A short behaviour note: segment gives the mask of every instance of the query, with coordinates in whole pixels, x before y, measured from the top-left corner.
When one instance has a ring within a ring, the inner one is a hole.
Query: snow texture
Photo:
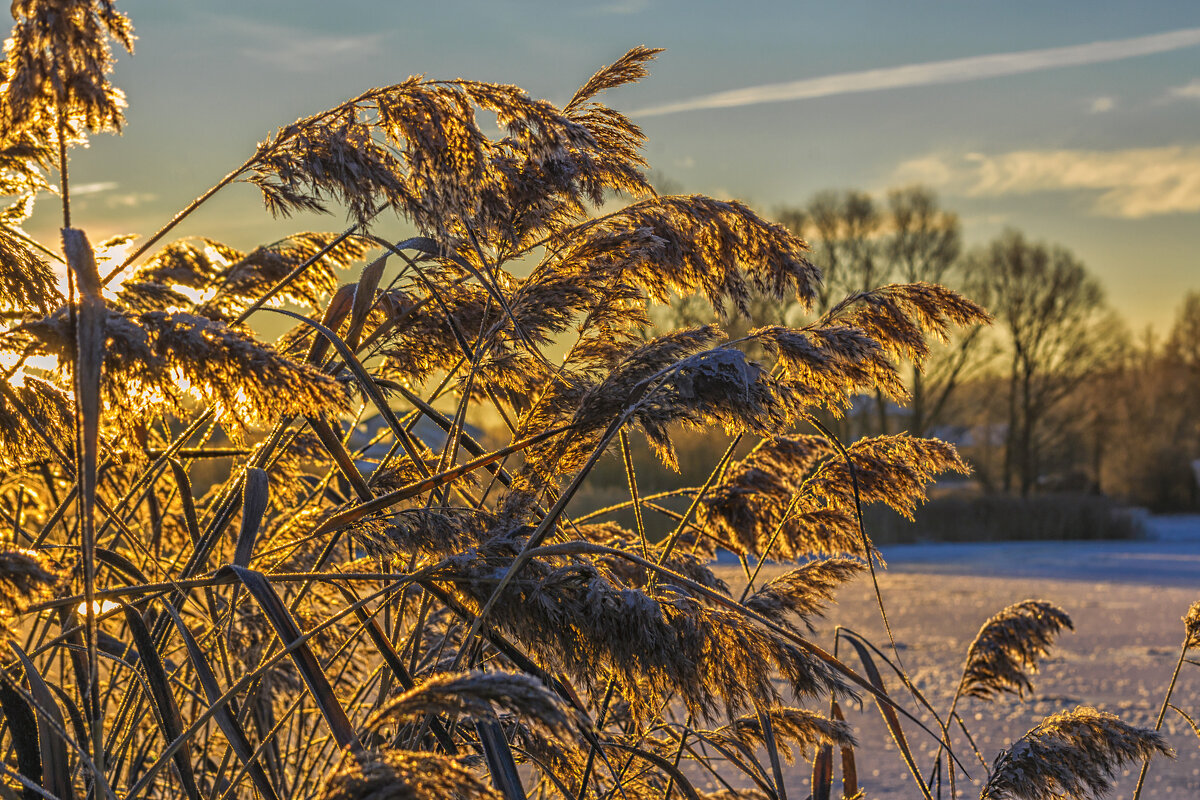
[[[889,568],[880,572],[880,584],[901,659],[918,688],[942,714],[949,705],[966,651],[982,622],[1007,605],[1034,597],[1063,607],[1073,618],[1077,632],[1064,631],[1033,681],[1034,691],[1023,701],[1007,696],[990,703],[972,699],[960,700],[959,709],[989,766],[998,752],[1052,712],[1091,704],[1136,725],[1152,728],[1183,639],[1182,615],[1200,596],[1200,516],[1148,517],[1146,539],[1114,542],[1033,542],[899,545],[883,548]],[[860,784],[871,798],[886,800],[921,796],[872,703],[844,709],[861,745],[856,754]],[[1163,729],[1179,756],[1173,761],[1157,759],[1149,773],[1143,798],[1200,798],[1200,740],[1181,716],[1169,709]],[[854,629],[890,653],[868,576],[844,587],[814,636],[819,644],[832,648],[832,622]],[[1200,710],[1200,665],[1184,664],[1172,702],[1194,717]],[[972,787],[959,780],[960,797],[978,797],[986,772],[961,734],[954,739],[955,752],[970,771]],[[928,776],[938,744],[910,722],[904,728],[923,773]],[[810,790],[811,765],[799,763],[788,769],[788,797],[805,797]],[[1136,765],[1117,778],[1111,797],[1129,797],[1137,779]],[[744,582],[739,566],[722,564],[717,571],[738,595]],[[882,666],[891,696],[901,700],[903,690],[895,675]],[[760,584],[786,569],[780,565],[767,565],[759,577]],[[838,654],[858,669],[852,649],[843,645]],[[917,703],[905,697],[906,708],[917,709]],[[840,796],[840,776],[835,779],[835,796]]]

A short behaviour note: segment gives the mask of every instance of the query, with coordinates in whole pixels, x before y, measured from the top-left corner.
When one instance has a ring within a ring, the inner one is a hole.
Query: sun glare
[[[118,610],[121,608],[120,604],[109,600],[94,600],[92,606],[95,616],[101,616]],[[76,609],[76,613],[82,617],[87,615],[87,604],[86,601],[79,603]]]
[[[217,287],[210,287],[203,290],[180,284],[173,284],[170,289],[187,298],[198,306],[202,305],[210,300],[217,294]]]
[[[20,387],[24,385],[26,376],[31,369],[36,371],[49,373],[57,370],[59,363],[57,357],[50,355],[35,355],[22,358],[20,353],[5,351],[0,353],[0,370],[11,386]]]

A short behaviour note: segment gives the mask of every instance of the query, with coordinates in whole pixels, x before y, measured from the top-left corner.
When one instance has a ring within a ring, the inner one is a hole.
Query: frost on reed
[[[814,308],[822,281],[801,240],[740,202],[656,194],[645,178],[641,129],[606,103],[605,93],[644,76],[656,50],[639,46],[596,74],[561,108],[508,85],[414,77],[375,89],[271,132],[232,171],[156,230],[107,239],[59,286],[52,264],[58,243],[36,243],[19,227],[54,178],[72,252],[92,251],[70,198],[70,153],[90,135],[120,129],[125,97],[109,81],[114,44],[130,49],[133,29],[109,0],[18,0],[0,79],[0,364],[0,521],[10,533],[0,556],[2,794],[30,797],[413,798],[698,798],[692,778],[706,769],[744,773],[754,796],[783,796],[782,760],[839,749],[852,768],[854,739],[833,701],[883,690],[824,648],[810,625],[844,583],[880,559],[861,523],[861,505],[879,502],[910,515],[938,475],[967,470],[949,443],[897,434],[841,444],[826,431],[863,393],[903,399],[902,364],[925,359],[928,340],[988,319],[984,309],[944,288],[917,283],[859,292],[830,309]],[[679,426],[723,429],[739,438],[726,459],[714,453],[706,485],[645,498],[629,454],[630,503],[578,520],[578,499],[601,460],[641,439],[669,466]],[[254,185],[273,215],[338,209],[350,222],[341,232],[306,231],[244,250],[205,236],[177,237],[176,226],[233,182]],[[709,562],[718,546],[751,558],[791,562],[791,570],[735,599]],[[1027,643],[980,646],[977,661],[1012,686],[1041,651],[1036,629],[1011,629]],[[721,324],[658,332],[650,324],[652,306],[695,294]],[[796,303],[803,321],[738,320],[741,338],[721,329],[765,297]],[[254,335],[266,310],[298,323],[272,345]],[[504,432],[480,438],[474,426],[491,420]],[[646,524],[650,513],[667,518],[668,535]],[[611,514],[636,505],[632,528]]]
[[[491,613],[495,624],[581,686],[603,694],[602,681],[611,680],[625,698],[636,721],[645,722],[675,695],[691,713],[708,720],[734,715],[757,704],[770,706],[783,700],[775,679],[781,678],[791,693],[808,698],[848,691],[842,675],[792,641],[768,629],[745,623],[745,617],[727,607],[710,605],[683,586],[663,585],[655,590],[623,588],[592,563],[576,559],[532,562]],[[521,542],[502,538],[466,556],[452,558],[445,577],[452,579],[465,602],[475,607],[487,600],[494,588],[494,577],[509,568]]]
[[[809,617],[820,613],[833,598],[834,590],[864,569],[863,563],[845,559],[825,559],[811,562],[781,575],[757,590],[746,599],[745,606],[781,625],[793,627],[790,616],[794,615],[804,624],[809,632],[814,631]]]
[[[1022,696],[1033,688],[1028,674],[1036,672],[1038,659],[1046,655],[1058,633],[1065,627],[1074,630],[1070,617],[1061,609],[1045,601],[1027,600],[1003,609],[984,624],[969,648],[960,688],[962,695],[991,699],[1006,691]]]
[[[796,755],[810,756],[817,746],[826,743],[844,747],[856,746],[856,742],[850,728],[845,722],[829,719],[809,710],[800,708],[778,707],[769,712],[772,734],[777,747],[788,763],[794,763]],[[763,733],[763,721],[758,715],[748,715],[736,719],[706,738],[715,741],[731,741],[752,747],[767,745]]]
[[[14,625],[19,616],[31,603],[49,597],[53,587],[62,577],[58,569],[41,553],[8,546],[0,550],[0,638],[7,639],[15,635]]]
[[[1185,626],[1185,648],[1200,647],[1200,600],[1190,606],[1183,619]]]
[[[1173,752],[1157,731],[1130,726],[1114,715],[1087,706],[1049,716],[997,756],[980,800],[1059,800],[1065,797],[1080,800],[1103,796],[1110,788],[1112,779],[1122,767],[1160,755],[1173,756]]]
[[[553,734],[571,736],[570,716],[563,701],[534,677],[517,673],[476,671],[471,673],[441,673],[390,700],[376,712],[374,720],[367,723],[367,727],[373,727],[382,721],[407,718],[423,714],[465,715],[486,718],[492,713],[493,706],[503,707],[548,729]]]
[[[313,796],[318,800],[439,800],[498,800],[501,796],[473,771],[451,758],[430,753],[390,750],[359,757],[347,755],[340,766],[330,773]]]
[[[859,503],[884,503],[910,518],[917,505],[925,500],[925,486],[943,472],[965,473],[968,469],[949,444],[935,439],[920,439],[901,434],[860,439],[848,448],[848,459],[852,466],[822,436],[771,436],[745,458],[730,468],[704,499],[699,518],[714,541],[734,552],[792,558],[812,553],[878,558],[874,549],[865,554],[856,516]]]

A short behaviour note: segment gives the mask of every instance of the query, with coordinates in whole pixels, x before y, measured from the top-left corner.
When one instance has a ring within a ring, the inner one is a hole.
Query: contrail
[[[657,116],[695,110],[739,107],[758,104],[784,102],[887,89],[963,82],[1065,67],[1109,62],[1192,47],[1200,44],[1200,28],[1189,28],[1159,34],[1061,47],[986,55],[836,74],[788,82],[759,85],[716,93],[643,109],[632,114],[639,117]]]

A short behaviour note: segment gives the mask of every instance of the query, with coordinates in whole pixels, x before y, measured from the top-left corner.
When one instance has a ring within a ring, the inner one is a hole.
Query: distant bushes
[[[932,499],[916,513],[913,523],[882,507],[865,509],[865,519],[872,538],[879,544],[909,543],[922,541],[967,542],[1014,540],[1083,540],[1136,538],[1144,534],[1140,519],[1107,496],[1072,493],[1035,495],[1027,498],[1005,495],[956,492]]]

